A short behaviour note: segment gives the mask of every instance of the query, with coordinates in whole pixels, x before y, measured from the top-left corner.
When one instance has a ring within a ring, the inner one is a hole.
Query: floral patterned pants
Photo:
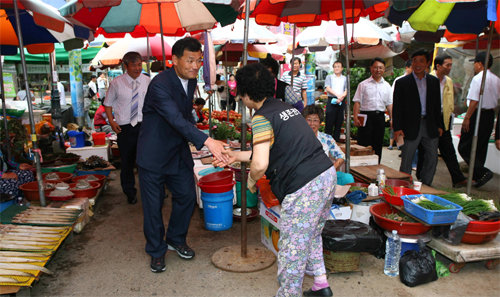
[[[293,193],[285,196],[282,204],[278,260],[278,280],[280,287],[276,296],[302,296],[302,284],[305,271],[309,272],[316,277],[326,273],[324,265],[322,239],[321,234],[329,213],[336,183],[336,169],[332,166],[300,189]]]

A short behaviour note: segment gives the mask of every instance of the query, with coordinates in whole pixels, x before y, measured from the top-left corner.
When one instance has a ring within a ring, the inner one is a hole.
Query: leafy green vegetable
[[[441,205],[426,199],[418,202],[416,203],[420,206],[427,209],[432,210],[446,210],[454,207],[450,205],[450,207],[443,206]]]

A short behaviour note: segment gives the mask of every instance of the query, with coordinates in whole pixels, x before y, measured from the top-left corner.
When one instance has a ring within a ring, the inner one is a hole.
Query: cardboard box
[[[275,206],[271,208],[267,208],[264,203],[260,202],[259,207],[261,219],[261,240],[262,244],[270,250],[277,256],[278,252],[279,229],[280,217],[280,206]]]

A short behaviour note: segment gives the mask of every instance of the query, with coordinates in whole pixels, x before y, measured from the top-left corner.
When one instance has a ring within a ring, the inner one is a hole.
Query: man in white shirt
[[[91,75],[91,79],[88,84],[89,90],[88,95],[89,93],[88,98],[94,98],[97,93],[97,84],[96,86],[97,77],[95,75]]]
[[[99,93],[99,98],[104,98],[106,95],[106,90],[108,86],[108,81],[104,73],[102,71],[99,75],[99,76],[97,79],[97,89]]]
[[[111,127],[118,137],[117,141],[120,152],[121,164],[121,170],[120,177],[122,190],[127,196],[128,203],[133,204],[137,202],[135,185],[134,168],[136,162],[137,144],[142,118],[142,109],[150,78],[141,74],[142,70],[142,58],[140,54],[136,52],[129,52],[124,55],[123,60],[124,66],[126,73],[115,78],[110,85],[103,103]]]
[[[392,87],[386,82],[382,76],[385,71],[385,61],[380,58],[374,58],[370,65],[371,77],[361,82],[358,86],[353,100],[354,104],[353,109],[354,125],[358,127],[358,144],[365,146],[371,146],[379,157],[379,164],[381,159],[383,142],[385,130],[385,111],[387,110],[392,123]],[[359,114],[366,114],[367,117],[364,125],[362,125],[358,117]]]
[[[57,81],[57,88],[59,93],[60,99],[60,105],[63,106],[67,104],[66,102],[65,93],[65,89],[63,84],[59,81]]]
[[[325,132],[333,137],[337,142],[340,141],[340,133],[342,124],[344,120],[345,101],[344,100],[347,94],[347,82],[346,78],[342,73],[343,67],[341,61],[337,61],[333,63],[334,75],[328,75],[325,80],[325,89],[328,95],[328,100],[326,105],[325,126]]]
[[[494,110],[497,106],[500,95],[500,79],[488,69],[493,65],[493,58],[491,54],[489,56],[488,67],[486,67],[486,53],[482,52],[477,54],[474,60],[474,70],[476,74],[472,79],[467,98],[469,101],[469,106],[463,121],[460,140],[458,147],[458,151],[468,165],[470,161],[472,142],[476,120],[480,89],[483,71],[487,71],[486,74],[479,126],[475,161],[474,166],[473,180],[475,180],[474,186],[479,187],[487,183],[493,177],[493,173],[487,168],[484,165],[486,159],[489,139],[491,135],[493,127],[495,115]]]

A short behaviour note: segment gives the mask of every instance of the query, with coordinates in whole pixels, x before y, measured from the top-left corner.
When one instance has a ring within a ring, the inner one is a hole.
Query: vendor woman
[[[327,280],[324,264],[321,233],[328,215],[334,193],[336,174],[333,164],[323,150],[313,131],[308,127],[305,120],[297,110],[288,104],[274,98],[274,80],[269,71],[262,64],[250,64],[241,69],[236,73],[237,91],[244,105],[256,111],[252,119],[253,151],[226,151],[231,163],[236,161],[251,162],[248,178],[248,187],[251,191],[256,192],[256,183],[265,173],[271,184],[272,190],[281,203],[281,215],[278,263],[278,274],[279,288],[276,296],[333,296]],[[302,292],[303,277],[306,271],[315,277],[312,289]]]

